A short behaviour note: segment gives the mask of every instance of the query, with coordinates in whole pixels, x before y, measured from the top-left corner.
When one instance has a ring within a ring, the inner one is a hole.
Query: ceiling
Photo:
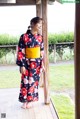
[[[0,5],[34,5],[42,3],[41,2],[41,0],[0,0]],[[57,1],[61,3],[61,0],[48,0],[48,4],[51,4],[55,1]]]

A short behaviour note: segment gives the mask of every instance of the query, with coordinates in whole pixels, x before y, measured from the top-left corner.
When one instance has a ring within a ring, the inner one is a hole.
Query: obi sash
[[[32,58],[32,59],[36,58],[40,58],[40,47],[35,47],[31,48],[26,48],[25,54],[26,52],[26,58]]]

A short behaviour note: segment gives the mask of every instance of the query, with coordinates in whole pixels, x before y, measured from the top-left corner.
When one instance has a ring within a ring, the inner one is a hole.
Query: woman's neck
[[[38,32],[32,29],[31,32],[33,35],[38,33]]]

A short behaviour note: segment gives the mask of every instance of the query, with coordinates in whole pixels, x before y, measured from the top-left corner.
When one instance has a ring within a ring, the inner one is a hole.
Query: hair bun
[[[30,27],[32,26],[28,26],[28,29],[32,28]]]

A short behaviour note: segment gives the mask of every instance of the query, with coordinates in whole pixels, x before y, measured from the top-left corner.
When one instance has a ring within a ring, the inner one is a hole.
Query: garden
[[[52,34],[50,33],[48,34],[49,50],[49,61],[53,63],[55,62],[56,59],[56,62],[59,61],[69,60],[73,60],[74,58],[74,36],[72,32],[67,32],[69,33]],[[0,64],[15,64],[16,56],[16,49],[17,51],[16,46],[18,45],[19,37],[21,36],[12,36],[8,34],[0,34]],[[56,46],[56,50],[55,48]]]

